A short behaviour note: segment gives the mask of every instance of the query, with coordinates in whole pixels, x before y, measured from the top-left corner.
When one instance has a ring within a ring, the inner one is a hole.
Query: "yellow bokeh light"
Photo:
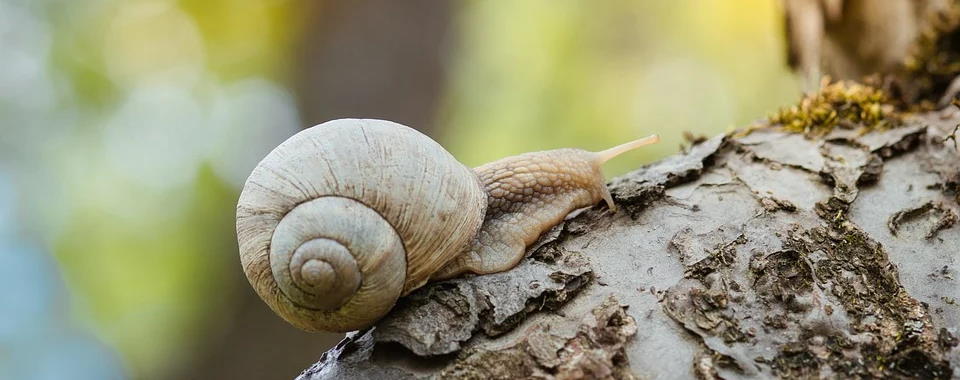
[[[173,4],[166,1],[133,1],[120,3],[115,14],[109,21],[103,47],[106,70],[110,79],[122,87],[128,87],[152,80],[161,80],[165,83],[193,83],[201,78],[204,68],[204,49],[202,37],[193,20]]]

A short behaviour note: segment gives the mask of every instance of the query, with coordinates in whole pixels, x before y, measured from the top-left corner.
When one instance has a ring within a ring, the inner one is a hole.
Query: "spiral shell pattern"
[[[370,326],[388,312],[399,297],[426,283],[434,273],[460,253],[473,238],[482,223],[486,204],[486,196],[478,180],[471,170],[458,162],[436,142],[410,128],[392,122],[377,120],[343,119],[329,122],[304,130],[280,145],[264,158],[249,177],[238,202],[237,227],[242,265],[249,280],[260,296],[276,313],[295,326],[310,331],[348,331]]]

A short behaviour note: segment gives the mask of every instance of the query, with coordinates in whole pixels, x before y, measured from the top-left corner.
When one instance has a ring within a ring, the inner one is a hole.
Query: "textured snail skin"
[[[487,212],[481,229],[465,251],[435,275],[434,279],[446,279],[465,273],[488,274],[508,270],[517,265],[524,255],[526,247],[535,242],[541,234],[559,223],[571,211],[607,200],[609,207],[614,207],[604,180],[597,154],[579,149],[560,149],[547,151],[528,153],[499,160],[474,169],[483,185],[488,198]]]
[[[402,125],[384,120],[340,119],[303,130],[277,147],[256,166],[245,185],[237,205],[237,231],[242,266],[249,282],[273,311],[296,327],[310,331],[350,331],[371,326],[388,313],[398,299],[432,280],[448,278],[464,273],[486,274],[508,270],[521,260],[527,247],[572,211],[605,200],[611,209],[615,208],[600,168],[603,162],[622,153],[658,141],[655,135],[599,152],[564,148],[509,157],[469,170],[429,137]]]

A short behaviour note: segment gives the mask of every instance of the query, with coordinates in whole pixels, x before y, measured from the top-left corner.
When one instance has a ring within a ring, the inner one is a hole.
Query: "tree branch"
[[[301,375],[300,379],[366,378],[510,378],[529,377],[583,378],[796,377],[891,377],[949,378],[959,372],[960,278],[956,261],[960,230],[942,218],[960,211],[957,192],[960,181],[960,156],[954,146],[943,141],[960,121],[959,113],[950,109],[909,118],[902,127],[861,133],[840,127],[814,140],[767,125],[744,136],[718,136],[612,181],[611,192],[623,212],[612,213],[601,204],[572,217],[543,237],[517,268],[500,274],[457,279],[429,285],[406,298],[374,329],[352,334]],[[887,226],[894,217],[897,228]]]

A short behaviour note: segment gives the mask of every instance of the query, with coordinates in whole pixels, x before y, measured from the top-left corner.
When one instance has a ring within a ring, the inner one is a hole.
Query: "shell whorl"
[[[377,120],[342,119],[329,122],[307,129],[290,138],[265,157],[249,177],[238,202],[237,225],[242,264],[249,281],[268,305],[290,323],[305,330],[348,331],[369,326],[388,312],[398,297],[426,283],[437,270],[455,257],[473,238],[482,223],[486,204],[486,195],[472,171],[458,162],[436,142],[414,130],[392,122]]]
[[[355,200],[337,196],[324,196],[298,205],[283,217],[273,233],[269,257],[273,277],[282,293],[301,310],[309,310],[311,314],[323,315],[328,323],[338,319],[338,323],[353,324],[359,315],[335,315],[338,309],[362,309],[384,314],[398,297],[403,285],[406,259],[402,241],[387,221],[367,206]]]

